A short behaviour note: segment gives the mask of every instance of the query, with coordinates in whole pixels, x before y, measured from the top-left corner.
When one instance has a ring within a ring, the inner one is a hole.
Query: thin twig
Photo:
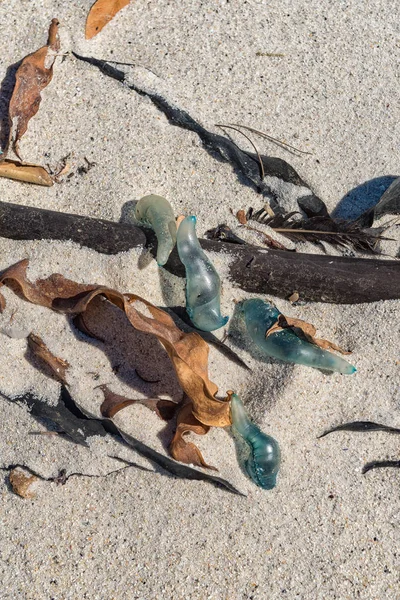
[[[275,232],[291,234],[294,233],[304,234],[309,233],[317,235],[344,236],[355,237],[359,236],[361,232],[347,231],[337,232],[331,231],[327,231],[313,230],[303,229],[281,228],[276,228],[272,226],[271,227]],[[391,238],[385,238],[380,235],[375,235],[377,241],[382,240],[388,240],[395,241]]]
[[[124,62],[112,60],[108,60],[107,63],[118,65],[131,67],[138,68],[142,68],[156,76],[157,78],[161,78],[159,74],[150,69],[150,68],[140,64],[141,63],[134,63]]]
[[[289,151],[297,152],[301,154],[308,155],[312,155],[311,152],[304,151],[289,144],[283,141],[273,137],[266,133],[251,127],[240,124],[229,124],[229,126],[239,127],[245,129],[262,137],[272,142],[282,146]]]
[[[235,126],[231,125],[216,124],[216,127],[218,127],[222,129],[227,128],[233,129],[241,134],[250,142],[258,157],[259,163],[260,165],[261,177],[262,181],[265,177],[265,174],[264,167],[261,156],[257,148],[249,136],[248,136]]]

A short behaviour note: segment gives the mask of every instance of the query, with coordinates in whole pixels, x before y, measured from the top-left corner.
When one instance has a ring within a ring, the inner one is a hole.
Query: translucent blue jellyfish
[[[195,327],[204,331],[212,331],[220,328],[227,323],[229,317],[222,317],[220,307],[220,278],[215,268],[202,249],[197,238],[195,228],[196,216],[188,216],[180,223],[177,234],[177,247],[180,258],[186,270],[186,310]]]
[[[246,471],[255,484],[264,489],[271,489],[275,487],[280,464],[280,449],[278,443],[275,439],[261,431],[249,418],[240,399],[236,394],[232,394],[231,399],[231,408],[232,426],[242,437],[246,442],[250,448],[250,455],[245,464]]]
[[[167,261],[172,250],[176,242],[176,235],[177,231],[174,213],[170,203],[163,197],[156,195],[149,195],[140,199],[136,206],[135,215],[137,220],[145,225],[149,226],[155,231],[158,243],[157,252],[157,262],[159,266],[163,266]]]
[[[266,333],[277,321],[280,313],[277,308],[261,299],[250,299],[243,302],[241,309],[243,313],[247,332],[253,341],[263,353],[271,357],[286,361],[326,370],[334,371],[344,374],[353,374],[357,369],[344,359],[305,340],[300,338],[289,329],[284,329],[271,334],[266,338]]]

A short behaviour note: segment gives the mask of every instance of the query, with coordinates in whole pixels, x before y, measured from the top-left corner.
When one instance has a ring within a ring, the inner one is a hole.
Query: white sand
[[[25,410],[0,398],[0,466],[23,463],[50,477],[62,468],[99,476],[124,466],[106,456],[118,454],[152,471],[129,469],[100,478],[71,478],[64,487],[40,481],[35,500],[24,500],[12,494],[2,471],[0,553],[1,599],[54,600],[252,599],[399,600],[399,470],[377,470],[361,476],[362,465],[373,459],[400,459],[398,437],[382,433],[362,434],[337,433],[318,441],[317,436],[330,426],[353,420],[372,420],[400,427],[398,301],[350,307],[313,303],[298,307],[274,298],[282,312],[314,322],[320,335],[352,349],[358,372],[351,378],[261,359],[241,336],[228,342],[254,370],[248,373],[211,348],[209,373],[223,394],[231,387],[241,395],[254,419],[281,442],[283,461],[277,487],[268,493],[252,485],[237,466],[233,441],[225,431],[215,429],[197,442],[207,460],[248,495],[241,499],[204,482],[176,480],[111,439],[92,439],[90,451],[59,437],[29,435],[43,429]],[[287,159],[333,210],[349,190],[373,178],[399,174],[398,40],[396,3],[309,1],[153,2],[135,1],[89,43],[83,39],[84,21],[91,1],[12,0],[0,11],[1,79],[7,67],[45,43],[48,25],[53,16],[61,21],[62,50],[138,64],[155,72],[141,75],[210,129],[218,122],[247,123],[314,154],[298,158],[260,140],[259,150]],[[20,147],[24,159],[54,166],[71,151],[73,172],[87,159],[97,164],[90,171],[47,189],[0,179],[1,200],[117,220],[132,207],[123,205],[151,192],[167,196],[177,213],[197,214],[199,234],[222,222],[233,223],[229,208],[262,207],[263,201],[252,188],[241,185],[231,168],[207,154],[196,135],[172,126],[151,103],[93,68],[70,57],[57,61],[53,79]],[[181,393],[168,361],[155,344],[127,329],[116,310],[110,327],[110,350],[75,335],[64,317],[22,301],[6,289],[7,308],[0,323],[3,328],[16,308],[13,324],[41,335],[52,350],[71,363],[71,391],[84,408],[96,413],[102,396],[95,386],[108,383],[115,392],[137,397],[158,395],[178,401]],[[138,293],[159,305],[183,305],[184,281],[160,270],[136,251],[109,258],[70,243],[0,241],[0,269],[28,256],[32,279],[59,272],[70,278]],[[25,360],[26,341],[0,335],[0,392],[17,395],[33,388],[54,402],[59,387]],[[160,451],[171,432],[145,408],[133,405],[118,415],[118,423]],[[249,295],[223,281],[223,313],[232,314],[235,302]],[[135,375],[134,365],[145,378],[161,378],[160,383],[144,385]],[[222,277],[228,271],[222,255],[213,257]],[[256,53],[284,53],[283,57],[260,56]],[[117,375],[111,369],[122,363]]]

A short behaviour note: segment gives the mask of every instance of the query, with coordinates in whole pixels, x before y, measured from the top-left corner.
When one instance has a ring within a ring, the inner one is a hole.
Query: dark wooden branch
[[[267,249],[251,246],[235,246],[225,243],[220,250],[232,255],[234,260],[230,268],[231,279],[243,289],[249,292],[275,295],[279,297],[287,298],[296,290],[299,294],[301,300],[351,304],[400,298],[400,261],[390,260],[365,259],[301,253]],[[218,249],[217,243],[210,240],[201,240],[201,244],[204,249],[214,251]]]
[[[82,245],[106,254],[116,254],[146,244],[146,237],[142,230],[134,226],[72,214],[65,213],[9,203],[0,202],[0,237],[21,240],[49,239],[56,240],[71,240]]]
[[[297,290],[302,300],[350,304],[400,298],[400,261],[390,260],[364,259],[299,253],[268,249],[247,245],[238,245],[212,240],[200,239],[201,245],[206,251],[223,252],[231,257],[230,275],[234,283],[248,292],[273,295],[285,298]],[[71,240],[106,254],[114,254],[139,246],[153,244],[155,235],[149,230],[141,230],[135,226],[24,206],[0,202],[0,236],[18,240],[40,239]],[[172,273],[183,277],[185,273],[175,248],[165,268]]]

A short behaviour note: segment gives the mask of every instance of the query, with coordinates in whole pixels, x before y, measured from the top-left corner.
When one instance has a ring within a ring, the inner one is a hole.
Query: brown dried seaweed
[[[141,297],[131,294],[123,294],[117,291],[103,286],[82,284],[69,280],[58,274],[54,274],[46,279],[41,279],[33,283],[28,280],[26,272],[29,260],[23,260],[0,274],[0,283],[7,285],[26,300],[68,314],[83,314],[94,299],[100,295],[104,297],[112,304],[124,311],[130,323],[136,330],[155,335],[167,352],[175,370],[182,389],[190,400],[191,419],[185,415],[185,423],[195,423],[196,427],[192,430],[197,432],[198,426],[203,430],[213,426],[224,427],[231,424],[229,402],[216,399],[218,388],[208,377],[208,357],[209,349],[207,343],[195,332],[185,333],[178,328],[170,316]],[[31,338],[31,344],[61,378],[65,378],[66,363],[62,363],[64,370],[60,372],[60,360],[53,356],[39,338]],[[109,416],[122,407],[131,404],[134,400],[118,397],[109,409]],[[178,441],[179,434],[175,439],[176,456],[184,455],[184,460],[188,460],[185,445]],[[140,307],[142,305],[151,316],[147,316]]]

